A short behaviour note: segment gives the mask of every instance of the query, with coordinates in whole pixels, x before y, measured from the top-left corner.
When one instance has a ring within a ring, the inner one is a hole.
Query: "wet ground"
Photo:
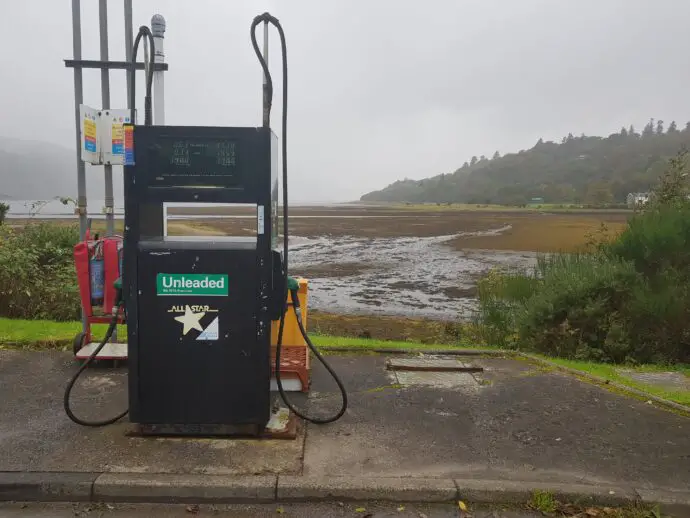
[[[310,305],[316,309],[337,313],[355,314],[359,313],[419,317],[450,320],[470,316],[476,305],[476,281],[492,268],[527,268],[535,263],[535,253],[466,250],[456,251],[447,244],[456,236],[446,236],[381,238],[338,237],[293,238],[290,259],[291,270],[310,279]]]
[[[493,268],[530,268],[535,264],[537,252],[574,248],[585,243],[589,233],[599,232],[602,221],[618,229],[627,217],[625,213],[548,213],[519,211],[462,211],[439,208],[432,210],[411,210],[403,208],[337,206],[333,207],[298,207],[290,213],[291,273],[309,278],[311,292],[310,307],[331,313],[399,316],[449,320],[468,319],[476,308],[476,281]],[[170,228],[186,232],[194,231],[243,236],[256,232],[252,209],[248,207],[218,215],[218,209],[176,209],[175,218],[199,218],[173,221]]]

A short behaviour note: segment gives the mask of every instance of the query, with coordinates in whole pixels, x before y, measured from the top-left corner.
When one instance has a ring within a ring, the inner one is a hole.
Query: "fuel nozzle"
[[[295,312],[299,319],[301,316],[301,311],[298,293],[299,289],[299,282],[295,278],[288,276],[287,280],[288,280],[287,286],[293,306]]]
[[[117,313],[119,308],[123,303],[122,280],[121,276],[114,281],[113,285],[116,291],[115,297],[115,301],[113,310],[113,314]]]

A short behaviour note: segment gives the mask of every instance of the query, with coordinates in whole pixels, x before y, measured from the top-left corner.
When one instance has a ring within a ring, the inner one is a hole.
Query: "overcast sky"
[[[679,0],[434,0],[430,1],[356,0],[275,0],[271,1],[205,0],[134,0],[134,27],[150,23],[151,14],[162,13],[167,21],[165,50],[170,69],[166,76],[166,123],[177,125],[260,125],[261,110],[261,71],[250,44],[249,29],[253,16],[267,10],[280,19],[287,35],[289,74],[289,157],[291,200],[331,201],[350,200],[402,178],[420,178],[453,171],[473,155],[504,153],[530,147],[540,138],[557,140],[569,132],[606,135],[632,123],[639,129],[652,117],[683,126],[690,117],[690,34],[687,29],[690,2]],[[0,9],[2,84],[0,99],[0,135],[48,141],[68,147],[74,146],[73,76],[62,60],[72,57],[71,7],[68,0],[3,0]],[[82,0],[83,59],[98,59],[98,1]],[[124,59],[123,1],[109,0],[110,59]],[[270,62],[277,88],[272,122],[278,133],[281,85],[277,34],[271,33]],[[85,104],[101,106],[99,72],[85,71]],[[124,71],[111,72],[111,107],[125,107]],[[143,94],[142,74],[137,89]]]

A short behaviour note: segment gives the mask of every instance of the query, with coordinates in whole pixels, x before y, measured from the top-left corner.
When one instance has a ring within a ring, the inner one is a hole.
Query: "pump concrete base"
[[[222,437],[230,439],[235,438],[280,439],[293,440],[297,438],[299,430],[299,419],[286,408],[280,408],[271,412],[271,417],[265,428],[261,430],[255,425],[186,425],[164,424],[138,424],[125,435],[135,437],[166,437],[185,436],[218,438]]]

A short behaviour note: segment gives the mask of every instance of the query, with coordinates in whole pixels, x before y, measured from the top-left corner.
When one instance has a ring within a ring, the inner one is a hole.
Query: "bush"
[[[522,272],[493,273],[479,283],[479,322],[484,340],[490,343],[575,359],[614,362],[690,362],[690,203],[686,189],[685,156],[683,152],[671,160],[652,204],[630,220],[626,229],[612,241],[600,241],[589,253],[556,255],[540,258],[534,271]]]
[[[0,202],[0,226],[4,223],[6,216],[9,211],[10,207],[8,203]]]
[[[0,316],[31,319],[75,320],[80,318],[80,308],[76,278],[73,260],[73,247],[78,241],[78,231],[76,226],[65,226],[45,223],[30,225],[19,231],[0,226]]]

